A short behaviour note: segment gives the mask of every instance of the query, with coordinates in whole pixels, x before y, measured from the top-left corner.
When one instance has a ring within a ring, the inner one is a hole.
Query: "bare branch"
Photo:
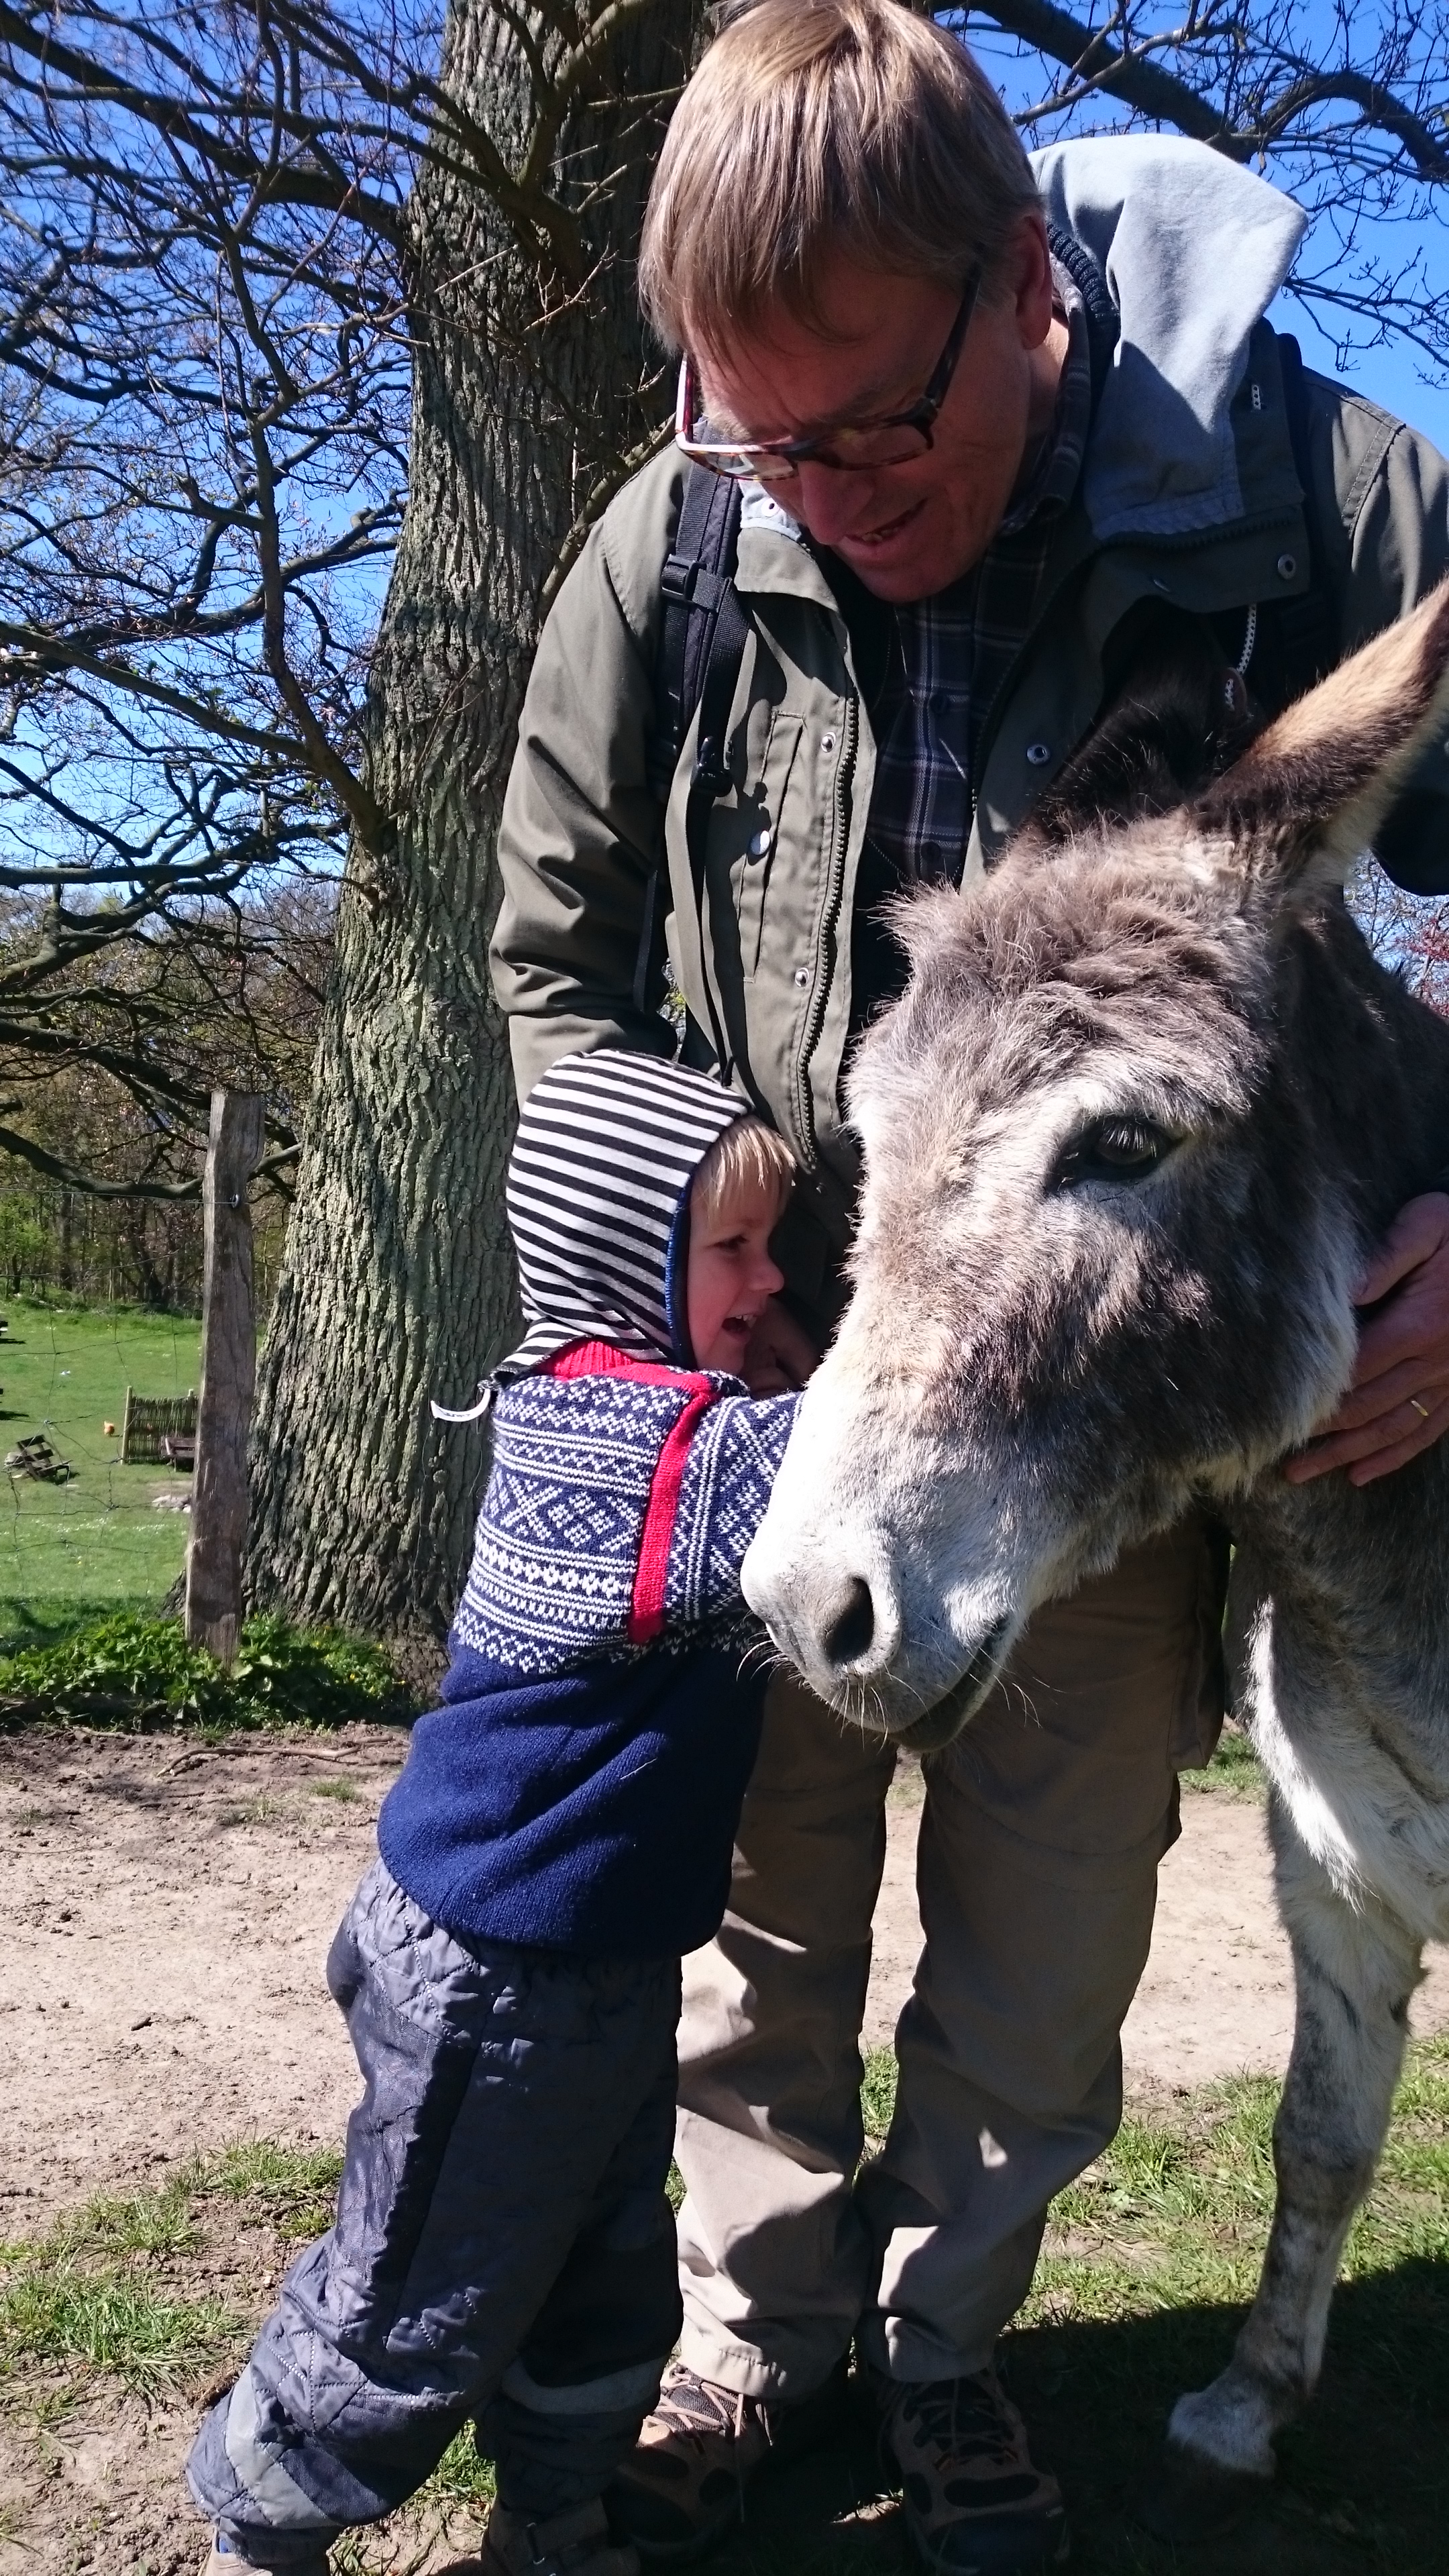
[[[68,1162],[11,1127],[0,1125],[0,1150],[20,1160],[51,1179],[97,1199],[153,1199],[180,1203],[201,1200],[201,1178],[180,1182],[163,1182],[144,1179],[108,1180],[89,1173]]]
[[[988,12],[993,21],[1046,56],[1067,66],[1075,78],[1196,139],[1205,141],[1236,159],[1249,159],[1256,147],[1252,140],[1235,136],[1220,107],[1145,54],[1114,48],[1102,35],[1051,0],[1002,0]]]

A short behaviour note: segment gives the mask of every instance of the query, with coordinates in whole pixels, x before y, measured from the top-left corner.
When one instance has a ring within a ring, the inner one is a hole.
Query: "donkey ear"
[[[1192,822],[1202,840],[1232,844],[1227,865],[1273,903],[1307,904],[1344,881],[1387,815],[1422,754],[1449,732],[1449,587],[1447,580],[1404,620],[1382,632],[1267,728],[1243,757],[1191,806]]]

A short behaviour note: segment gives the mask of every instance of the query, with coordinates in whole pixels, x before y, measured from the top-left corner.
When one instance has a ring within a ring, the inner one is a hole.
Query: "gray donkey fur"
[[[844,1711],[928,1750],[970,1720],[1034,1608],[1194,1508],[1228,1523],[1237,1545],[1228,1627],[1244,1704],[1268,1778],[1278,1897],[1294,1951],[1298,2020],[1275,2136],[1279,2200],[1261,2286],[1227,2371],[1173,2412],[1162,2520],[1201,2526],[1273,2473],[1273,2438],[1315,2385],[1339,2252],[1380,2154],[1425,1940],[1449,1938],[1449,1456],[1443,1443],[1361,1489],[1340,1473],[1294,1487],[1277,1470],[1338,1405],[1355,1363],[1354,1282],[1396,1211],[1449,1166],[1449,1029],[1374,962],[1342,904],[1341,884],[1417,760],[1449,735],[1449,587],[1282,716],[1217,782],[1171,811],[1127,820],[1132,799],[1076,830],[1064,805],[972,891],[919,897],[900,914],[913,968],[907,993],[861,1046],[849,1094],[866,1162],[853,1294],[837,1343],[807,1391],[769,1513],[745,1565],[745,1592],[814,1689]],[[1172,743],[1153,737],[1160,777],[1148,803],[1171,802]]]

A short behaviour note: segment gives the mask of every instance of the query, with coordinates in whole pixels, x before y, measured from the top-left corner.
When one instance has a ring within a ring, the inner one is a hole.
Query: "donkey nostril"
[[[825,1632],[823,1642],[827,1658],[836,1666],[847,1665],[859,1659],[869,1648],[873,1639],[875,1622],[871,1590],[862,1578],[851,1578],[848,1585],[844,1605],[831,1620]]]

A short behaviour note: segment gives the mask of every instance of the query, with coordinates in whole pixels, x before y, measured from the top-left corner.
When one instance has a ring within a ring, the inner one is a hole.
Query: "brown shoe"
[[[497,2502],[492,2507],[480,2556],[481,2576],[640,2576],[638,2556],[633,2548],[612,2543],[602,2501],[595,2498],[582,2505],[544,2520],[534,2520]]]
[[[763,2471],[795,2459],[828,2440],[835,2427],[847,2374],[843,2360],[822,2388],[794,2405],[749,2398],[698,2377],[677,2360],[667,2371],[655,2411],[644,2421],[635,2451],[617,2475],[606,2496],[611,2527],[633,2544],[644,2564],[687,2563],[705,2552],[743,2517],[746,2490]]]
[[[883,2400],[882,2443],[901,2475],[906,2524],[917,2554],[935,2576],[1028,2576],[1064,2565],[1070,2548],[1063,2502],[1056,2479],[1032,2463],[1023,2420],[1005,2393],[994,2369],[971,2376],[930,2383],[875,2384]]]
[[[278,2562],[266,2556],[246,2558],[216,2530],[213,2535],[210,2551],[200,2576],[274,2576],[277,2569],[285,2565],[286,2576],[329,2576],[329,2558],[326,2550],[320,2548],[300,2559]],[[259,2534],[255,2540],[258,2550],[266,2549],[265,2535]]]

